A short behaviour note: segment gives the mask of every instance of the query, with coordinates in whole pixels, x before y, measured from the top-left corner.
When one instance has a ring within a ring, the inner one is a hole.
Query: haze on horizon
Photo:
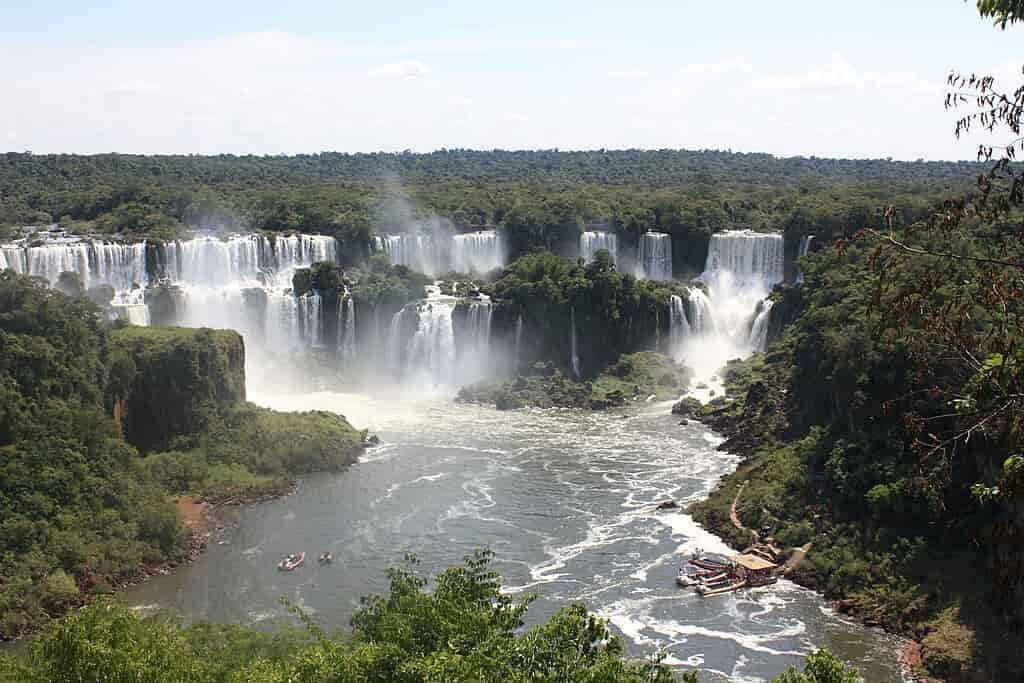
[[[954,115],[943,110],[946,77],[951,69],[1009,77],[1020,74],[1014,32],[1001,32],[977,16],[973,0],[912,0],[901,2],[824,3],[800,0],[729,10],[699,2],[523,2],[496,8],[462,0],[428,11],[414,2],[332,3],[327,0],[293,3],[285,14],[271,1],[165,4],[116,1],[93,7],[60,0],[0,9],[0,87],[5,94],[0,113],[0,150],[45,153],[187,153],[288,154],[317,152],[430,151],[442,148],[565,149],[678,148],[766,152],[782,156],[973,159],[976,146],[952,136]]]

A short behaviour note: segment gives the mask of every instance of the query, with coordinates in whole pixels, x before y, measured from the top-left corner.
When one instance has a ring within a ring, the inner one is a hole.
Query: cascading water
[[[441,273],[445,269],[437,242],[432,235],[420,233],[392,234],[376,236],[374,242],[376,251],[387,255],[393,265],[402,265],[414,270],[433,276]]]
[[[757,233],[749,230],[736,230],[716,234],[711,237],[705,270],[701,278],[710,285],[714,279],[719,285],[727,278],[738,287],[757,287],[769,291],[774,285],[783,281],[784,275],[784,244],[782,234]]]
[[[570,360],[571,368],[575,378],[581,378],[581,368],[580,359],[578,354],[576,325],[575,316],[575,307],[571,305]]]
[[[750,331],[749,340],[750,347],[755,351],[764,351],[767,346],[767,337],[770,318],[770,311],[775,303],[770,299],[766,299],[761,302],[757,311]]]
[[[109,284],[117,292],[130,290],[134,285],[145,286],[148,280],[146,272],[146,246],[144,242],[131,244],[96,242],[64,242],[29,247],[14,245],[3,245],[0,267],[12,269],[20,273],[41,277],[55,285],[61,272],[75,272],[80,276],[83,286],[87,289],[103,284]]]
[[[299,297],[293,297],[296,303],[298,328],[299,336],[304,346],[313,347],[322,345],[322,297],[317,293],[311,292]]]
[[[798,251],[798,258],[801,257],[806,256],[809,252],[814,240],[814,235],[807,235],[802,237],[800,243]],[[795,283],[800,284],[804,282],[804,274],[801,269],[797,268]]]
[[[10,268],[20,273],[44,278],[53,286],[57,284],[61,272],[76,272],[86,290],[102,285],[109,285],[115,291],[110,305],[118,315],[133,324],[146,325],[149,321],[149,313],[144,303],[143,290],[148,281],[146,269],[146,244],[142,242],[131,244],[60,239],[50,243],[35,246],[7,245],[0,247],[0,269]]]
[[[504,263],[504,251],[501,239],[496,230],[482,230],[465,234],[455,235],[452,240],[451,264],[454,271],[462,273],[473,271],[483,273],[502,267]]]
[[[674,358],[681,358],[685,341],[691,336],[692,330],[686,316],[683,298],[677,295],[671,295],[669,309],[669,327],[670,331],[669,354]]]
[[[338,317],[338,328],[337,347],[339,355],[344,364],[348,364],[355,361],[357,354],[355,330],[355,305],[353,296],[346,290],[344,296],[339,298]]]
[[[458,371],[460,382],[475,380],[487,376],[491,368],[491,332],[493,307],[488,297],[481,295],[480,300],[469,303],[466,315],[465,328],[459,341],[460,349]]]
[[[579,255],[588,263],[594,260],[596,252],[603,249],[609,252],[614,262],[618,264],[617,235],[614,233],[599,231],[586,231],[580,234],[579,243]]]
[[[442,385],[447,383],[452,376],[456,359],[452,315],[456,301],[453,297],[442,295],[438,286],[427,287],[428,297],[418,304],[419,321],[417,329],[409,341],[405,361],[405,376],[420,381],[426,380],[433,385]]]
[[[700,279],[708,289],[708,295],[696,287],[691,290],[685,308],[692,336],[683,342],[679,354],[695,370],[696,397],[707,399],[721,390],[718,372],[731,359],[745,356],[765,347],[770,317],[771,301],[767,299],[772,287],[784,280],[783,239],[779,234],[755,233],[751,231],[729,231],[711,236],[705,269]]]
[[[637,279],[647,279],[659,281],[671,280],[673,275],[672,258],[671,236],[663,233],[647,232],[640,236],[636,274]]]
[[[700,288],[692,287],[685,303],[687,319],[693,334],[705,334],[716,330],[710,299]]]
[[[258,342],[260,348],[280,353],[323,344],[323,315],[321,298],[318,294],[308,293],[296,298],[290,291],[295,270],[320,261],[335,261],[335,238],[315,235],[267,236],[250,234],[230,236],[226,239],[205,236],[165,243],[158,269],[169,283],[177,287],[181,294],[181,304],[174,322],[191,326],[229,327]],[[266,301],[266,307],[244,305],[247,291],[259,290]]]

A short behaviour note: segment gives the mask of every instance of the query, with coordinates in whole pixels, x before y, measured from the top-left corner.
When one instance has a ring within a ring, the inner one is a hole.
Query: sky
[[[42,153],[186,153],[287,154],[321,152],[430,151],[443,148],[562,149],[679,148],[766,152],[782,156],[973,159],[977,140],[955,140],[954,115],[943,108],[945,80],[951,69],[990,74],[1015,87],[1022,79],[1024,25],[1002,31],[977,15],[973,0],[737,0],[729,3],[685,0],[455,2],[206,0],[81,2],[0,0],[0,150]]]

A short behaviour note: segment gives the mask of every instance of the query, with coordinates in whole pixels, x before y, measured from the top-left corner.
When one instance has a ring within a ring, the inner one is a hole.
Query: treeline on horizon
[[[634,237],[620,244],[629,252],[638,234],[650,230],[672,234],[676,277],[699,274],[711,234],[737,228],[786,233],[788,257],[793,258],[800,237],[811,233],[824,240],[849,236],[868,225],[879,225],[881,208],[892,204],[901,225],[919,220],[946,198],[965,192],[984,166],[967,162],[921,162],[859,161],[804,158],[778,159],[769,155],[678,151],[517,152],[448,150],[429,154],[327,154],[287,157],[79,155],[0,154],[0,241],[17,236],[17,227],[56,223],[76,234],[162,240],[184,237],[190,230],[297,232],[329,234],[337,237],[342,266],[358,265],[368,259],[374,234],[424,229],[469,230],[485,226],[503,230],[511,259],[543,250],[574,257],[582,229],[605,229]]]
[[[794,181],[869,182],[884,180],[956,179],[975,176],[984,170],[984,165],[971,161],[899,161],[891,159],[850,159],[809,156],[781,157],[765,153],[746,153],[721,150],[645,149],[564,151],[560,150],[499,150],[445,149],[427,153],[399,152],[353,153],[331,152],[290,155],[232,155],[39,154],[10,152],[0,156],[0,176],[4,184],[17,177],[116,178],[131,174],[138,180],[224,182],[273,181],[378,181],[395,178],[414,185],[456,181],[549,183],[638,184],[650,187],[677,186],[729,177],[737,182],[776,185]]]

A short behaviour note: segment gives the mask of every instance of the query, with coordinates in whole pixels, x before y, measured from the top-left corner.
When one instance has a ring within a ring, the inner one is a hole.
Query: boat
[[[724,555],[713,553],[705,553],[697,551],[693,554],[689,560],[690,564],[701,568],[711,570],[722,570],[727,568],[730,564],[729,558]]]
[[[305,553],[303,552],[296,554],[291,554],[282,559],[277,568],[282,571],[293,571],[304,564],[305,557]]]
[[[696,588],[696,592],[703,597],[707,597],[735,591],[745,586],[748,582],[744,579],[728,581],[723,583],[709,584],[702,584]]]
[[[319,556],[318,561],[321,564],[327,564],[333,562],[333,555],[329,552],[324,552]]]

